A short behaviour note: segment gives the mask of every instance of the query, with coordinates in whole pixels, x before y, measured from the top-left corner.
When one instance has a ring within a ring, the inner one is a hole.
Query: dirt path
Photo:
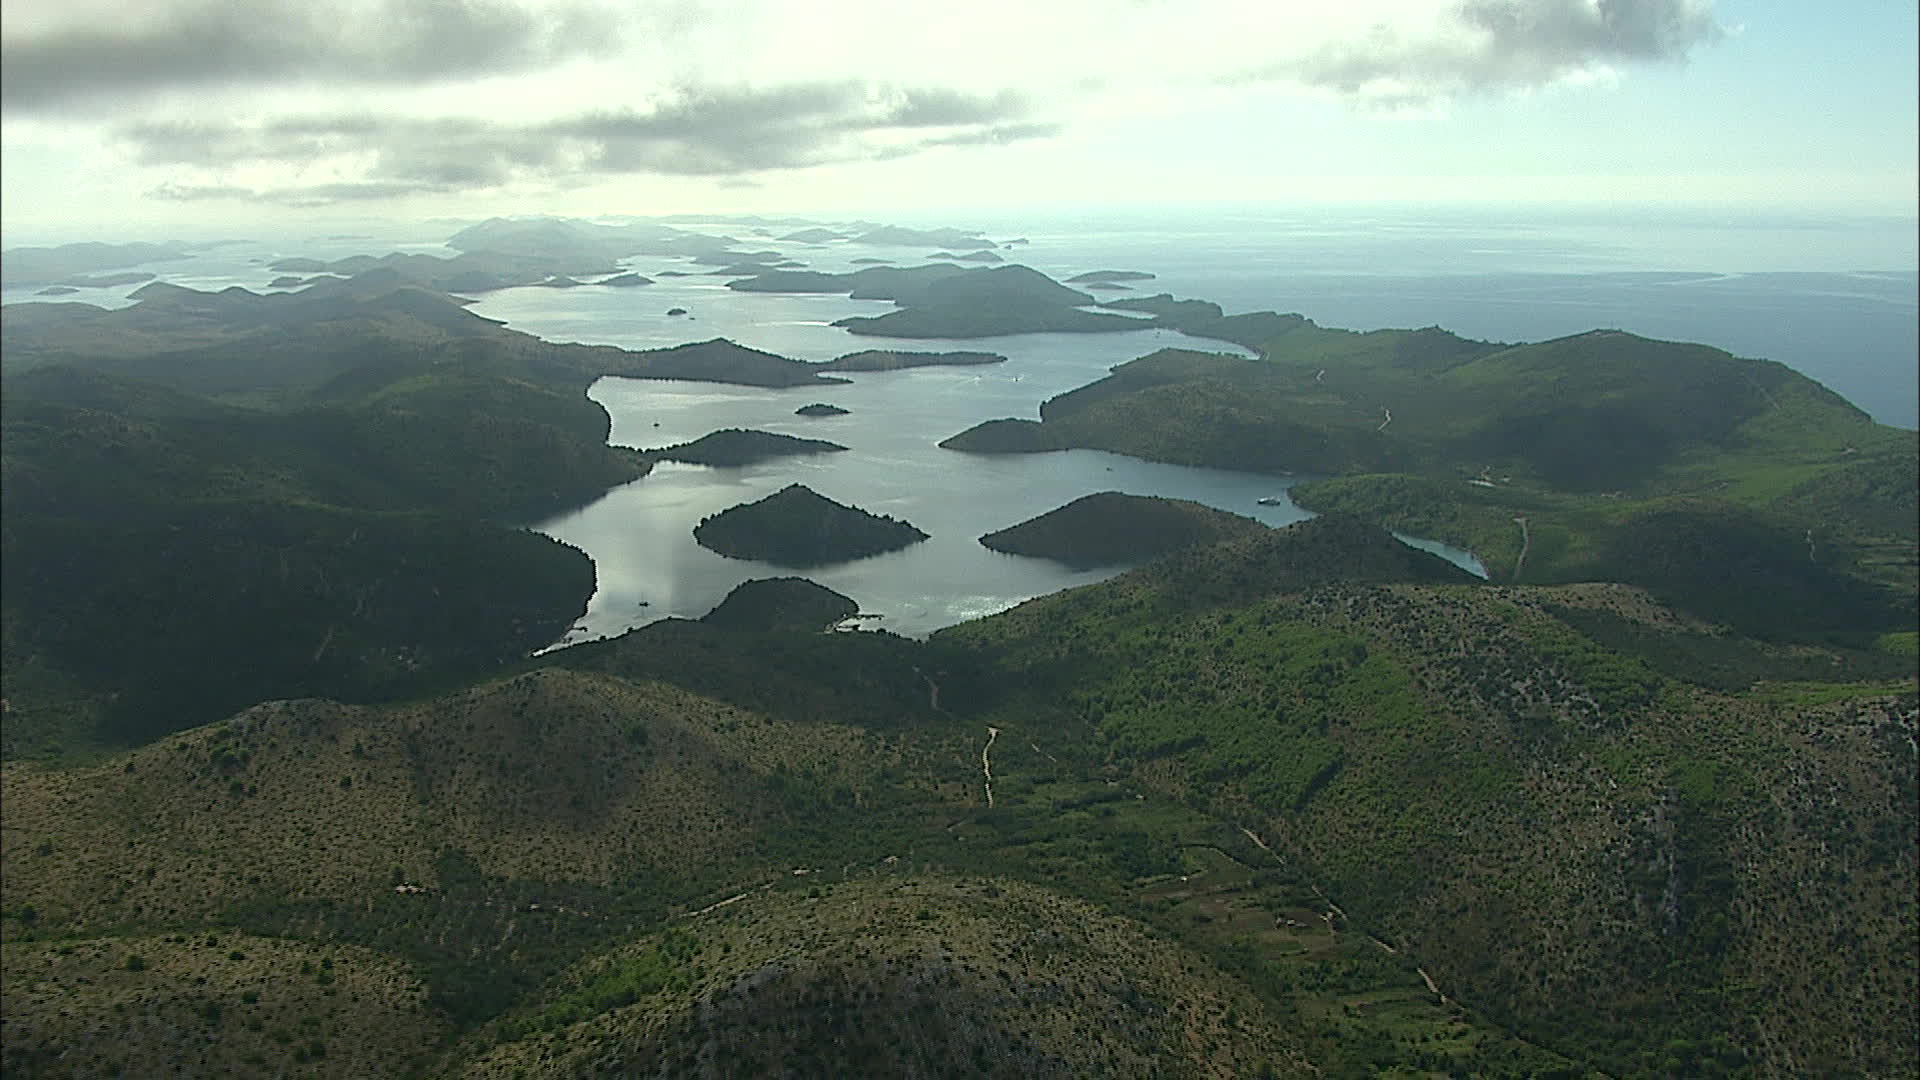
[[[1529,521],[1526,516],[1516,516],[1512,520],[1521,527],[1523,539],[1523,546],[1516,560],[1512,578],[1513,582],[1517,584],[1526,558],[1530,550],[1530,540]]]
[[[989,738],[983,746],[981,758],[982,762],[984,778],[985,797],[988,808],[992,808],[994,804],[992,788],[992,778],[989,754],[992,746],[1000,730],[996,727],[991,726],[987,727]]]
[[[1252,842],[1278,862],[1284,864],[1285,860],[1275,852],[1256,834],[1243,826],[1240,831]]]
[[[1376,429],[1377,432],[1383,432],[1391,422],[1392,418],[1390,409],[1383,407],[1384,418],[1382,422]]]
[[[753,891],[765,891],[772,888],[772,883],[768,883],[759,889],[741,893],[722,900],[695,911],[685,913],[682,917],[693,918],[706,914],[723,907],[736,903],[749,897]]]
[[[931,710],[937,712],[943,711],[940,705],[940,687],[930,675],[916,667],[912,669],[926,682],[929,692],[929,705]]]

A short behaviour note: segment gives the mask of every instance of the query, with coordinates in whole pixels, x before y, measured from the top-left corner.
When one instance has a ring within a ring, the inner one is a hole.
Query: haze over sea
[[[974,539],[1093,492],[1109,489],[1195,499],[1277,525],[1306,516],[1289,504],[1259,507],[1257,498],[1280,495],[1291,479],[1161,465],[1090,452],[992,457],[942,451],[933,444],[986,418],[1035,415],[1046,398],[1100,378],[1109,367],[1166,346],[1230,352],[1232,346],[1161,331],[940,341],[856,337],[829,325],[837,317],[890,310],[886,302],[733,292],[708,267],[661,257],[628,260],[657,283],[643,288],[516,288],[483,295],[472,310],[543,338],[649,348],[720,336],[801,360],[823,361],[860,348],[983,349],[1008,355],[1008,364],[852,375],[852,385],[781,390],[604,378],[591,392],[613,415],[613,443],[649,448],[690,440],[723,427],[749,427],[839,441],[851,451],[727,470],[669,464],[585,508],[535,526],[586,550],[595,559],[600,587],[568,641],[610,635],[663,616],[700,616],[741,581],[794,571],[720,557],[691,541],[698,519],[800,481],[837,500],[914,522],[934,538],[901,552],[808,572],[807,576],[850,595],[895,631],[917,634],[1107,575],[986,551]],[[1227,311],[1294,310],[1325,326],[1358,329],[1436,325],[1483,340],[1531,342],[1602,327],[1719,346],[1739,355],[1780,360],[1833,388],[1886,424],[1917,426],[1916,231],[1912,220],[1717,219],[1709,213],[1617,220],[1598,213],[1218,208],[1021,214],[952,211],[886,219],[902,225],[979,227],[993,241],[1027,240],[997,253],[1062,279],[1089,269],[1142,270],[1157,277],[1101,298],[1169,293],[1219,302]],[[164,279],[197,288],[266,287],[273,258],[409,251],[450,254],[440,243],[459,223],[355,224],[327,237],[281,237],[220,246],[188,260],[144,266]],[[744,250],[776,249],[816,270],[847,271],[863,256],[917,265],[932,249],[778,243],[796,225],[675,221],[679,226],[734,235]],[[811,421],[792,412],[816,399],[850,408],[850,415]],[[115,304],[134,288],[86,291],[73,299]],[[7,303],[33,298],[7,289]]]

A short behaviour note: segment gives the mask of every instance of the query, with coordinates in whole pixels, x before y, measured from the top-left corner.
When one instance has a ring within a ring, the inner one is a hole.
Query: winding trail
[[[1285,861],[1265,843],[1263,839],[1249,829],[1242,827],[1240,831],[1253,843],[1276,860],[1284,865]]]
[[[1530,539],[1529,522],[1527,516],[1516,516],[1512,520],[1519,525],[1522,532],[1523,540],[1522,548],[1517,558],[1512,576],[1513,583],[1517,584],[1526,558],[1530,550]]]
[[[1392,420],[1391,410],[1383,407],[1384,418],[1381,424],[1377,427],[1376,431],[1380,432],[1385,430]]]
[[[929,694],[929,706],[932,711],[943,712],[939,701],[940,693],[940,688],[937,682],[929,675],[916,666],[912,670],[922,678],[928,686]]]
[[[992,746],[1000,731],[997,727],[987,726],[989,736],[983,747],[981,756],[983,769],[985,796],[987,807],[992,808],[994,804],[992,788],[992,778],[989,754]]]

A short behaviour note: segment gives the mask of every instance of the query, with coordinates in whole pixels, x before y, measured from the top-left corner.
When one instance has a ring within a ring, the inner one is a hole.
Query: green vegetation
[[[820,366],[821,370],[838,371],[888,371],[927,366],[978,366],[1005,362],[1007,357],[995,353],[964,351],[954,351],[939,353],[911,352],[891,350],[863,350],[844,354]]]
[[[646,468],[643,457],[606,447],[607,419],[583,392],[602,373],[798,385],[817,370],[720,340],[651,353],[540,344],[492,325],[382,269],[276,300],[157,287],[124,314],[8,309],[4,410],[6,764],[0,765],[0,1004],[8,1075],[220,1072],[432,1076],[638,1074],[1654,1077],[1911,1074],[1920,970],[1920,780],[1912,754],[1920,705],[1911,595],[1883,588],[1912,574],[1913,445],[1778,367],[1611,333],[1507,349],[1429,330],[1356,335],[1159,296],[1125,303],[1167,326],[1255,340],[1260,360],[1168,350],[960,442],[989,450],[1095,444],[1205,464],[1230,454],[1277,470],[1302,453],[1342,474],[1301,488],[1309,505],[1349,510],[1276,531],[1160,501],[1095,496],[1010,531],[1072,555],[1103,539],[1225,538],[922,640],[821,630],[855,612],[853,601],[797,577],[745,583],[709,614],[530,659],[593,587],[585,557],[510,524],[581,500]],[[701,542],[785,561],[912,542],[918,531],[794,488],[703,522]],[[602,257],[641,244],[726,264],[778,257],[694,245],[666,227],[490,221],[461,242]],[[991,303],[969,290],[1040,287],[1022,274],[950,269],[862,284],[900,289],[904,313]],[[1470,544],[1496,569],[1492,584],[1399,542],[1371,521]]]
[[[1496,580],[1526,582],[1613,580],[1645,585],[1667,602],[1751,636],[1857,645],[1914,620],[1920,447],[1913,433],[1879,426],[1837,396],[1778,364],[1740,359],[1704,346],[1652,341],[1609,330],[1513,347],[1464,340],[1437,329],[1356,333],[1322,329],[1297,316],[1223,316],[1215,305],[1163,296],[1110,303],[1196,335],[1221,337],[1259,348],[1259,360],[1167,349],[1119,366],[1106,378],[1047,401],[1040,421],[991,420],[940,444],[971,452],[1030,452],[1082,446],[1183,464],[1324,475],[1293,490],[1295,501],[1308,509],[1357,515],[1400,531],[1447,541],[1479,554]]]
[[[707,624],[747,630],[793,629],[802,631],[826,629],[855,615],[860,608],[850,598],[802,578],[789,578],[749,580],[730,591],[725,599],[701,620]]]
[[[980,543],[991,550],[1056,560],[1074,566],[1097,566],[1146,561],[1185,548],[1265,531],[1257,521],[1187,501],[1105,492],[1087,496],[1028,521],[980,537]]]
[[[755,430],[724,429],[709,434],[691,442],[643,452],[647,458],[723,467],[740,467],[779,457],[841,451],[847,450],[845,446],[823,440],[807,439]]]
[[[693,532],[698,543],[730,558],[759,560],[783,566],[810,567],[848,561],[901,548],[927,538],[927,534],[902,521],[835,502],[800,484],[792,484],[765,498],[702,519]]]
[[[609,417],[584,391],[601,373],[783,385],[822,380],[808,365],[716,340],[648,353],[543,343],[473,316],[451,298],[415,287],[387,267],[290,295],[214,294],[153,284],[126,310],[10,308],[5,333],[3,492],[4,655],[9,713],[0,753],[44,758],[130,744],[215,719],[260,699],[314,694],[361,702],[417,693],[491,671],[553,640],[580,611],[593,587],[592,567],[580,552],[515,526],[582,503],[647,471],[647,458],[607,445]]]

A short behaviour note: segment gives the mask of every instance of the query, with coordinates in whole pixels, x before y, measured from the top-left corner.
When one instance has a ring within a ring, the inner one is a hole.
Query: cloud
[[[1058,134],[1059,124],[1027,121],[1027,99],[1009,91],[977,94],[939,88],[898,88],[835,80],[767,88],[685,88],[663,96],[645,109],[607,109],[511,125],[467,117],[414,117],[355,113],[282,117],[259,122],[143,122],[124,126],[119,135],[142,165],[191,168],[211,175],[209,182],[163,184],[154,194],[169,199],[237,198],[302,205],[416,193],[483,190],[520,182],[573,182],[624,174],[729,177],[842,162],[888,160],[942,147],[1001,145]],[[348,178],[326,184],[232,184],[227,175],[261,169],[297,175],[318,171]]]
[[[1613,62],[1683,62],[1694,48],[1717,41],[1724,33],[1705,0],[1465,0],[1448,10],[1434,27],[1412,35],[1381,24],[1359,37],[1329,43],[1301,58],[1253,69],[1225,80],[1232,83],[1286,79],[1363,98],[1389,102],[1410,102],[1451,95],[1543,86],[1586,73]]]
[[[366,0],[345,3],[317,0],[197,0],[166,7],[145,18],[133,15],[11,34],[0,40],[0,99],[9,112],[107,100],[124,105],[127,95],[174,89],[321,82],[331,85],[415,85],[540,69],[577,56],[606,55],[620,46],[622,23],[607,11],[577,3],[535,10],[507,0]]]

